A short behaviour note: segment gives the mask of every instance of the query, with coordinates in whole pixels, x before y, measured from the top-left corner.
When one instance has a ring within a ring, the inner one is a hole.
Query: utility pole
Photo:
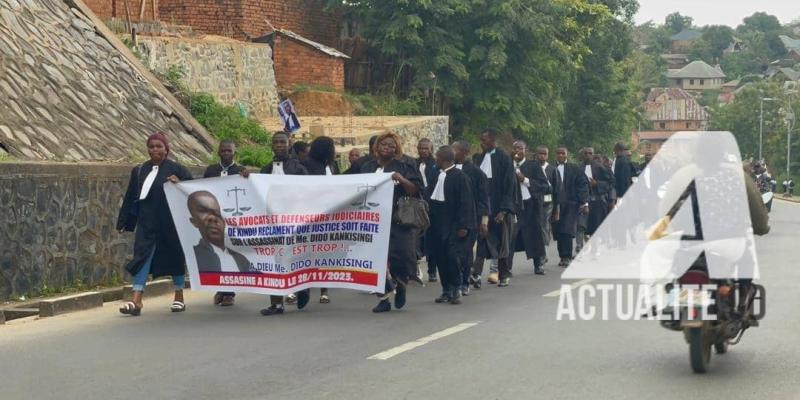
[[[773,101],[773,98],[760,98],[760,121],[759,142],[759,146],[758,159],[759,161],[763,160],[763,105],[764,101]]]

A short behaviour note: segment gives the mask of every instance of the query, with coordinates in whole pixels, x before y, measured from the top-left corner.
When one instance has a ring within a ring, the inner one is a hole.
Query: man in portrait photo
[[[250,262],[242,255],[225,247],[225,221],[221,214],[221,209],[217,198],[211,193],[207,191],[198,191],[191,194],[188,198],[187,205],[191,215],[190,220],[193,226],[197,228],[201,235],[199,243],[194,246],[194,250],[199,272],[250,272]]]
[[[292,133],[300,129],[300,124],[293,107],[292,101],[287,99],[280,103],[279,108],[278,106],[280,116],[283,123],[285,133]]]

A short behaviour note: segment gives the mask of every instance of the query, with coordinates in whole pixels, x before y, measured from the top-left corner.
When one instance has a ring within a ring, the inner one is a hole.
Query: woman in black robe
[[[324,136],[316,137],[310,144],[307,158],[302,161],[307,170],[309,175],[338,175],[340,172],[336,160],[336,155],[335,144],[332,138]],[[330,303],[330,299],[327,288],[321,288],[320,303],[325,304]]]
[[[117,231],[135,232],[135,238],[133,259],[126,265],[126,269],[133,277],[133,300],[120,307],[120,312],[127,315],[139,316],[143,307],[142,298],[147,277],[172,276],[175,289],[175,297],[170,309],[174,312],[185,311],[183,292],[185,277],[185,259],[167,202],[163,186],[168,181],[173,183],[193,179],[187,168],[167,158],[169,154],[169,145],[166,136],[161,133],[155,133],[149,136],[147,143],[150,160],[139,166],[133,168],[128,187],[118,219]]]
[[[400,309],[406,304],[406,289],[411,271],[416,271],[416,231],[412,228],[399,225],[393,221],[390,232],[388,262],[388,274],[384,294],[379,294],[380,302],[373,309],[374,313],[391,311],[390,293],[395,292],[395,308]],[[377,138],[375,146],[372,150],[375,158],[362,166],[362,173],[373,173],[378,172],[391,173],[395,184],[393,199],[393,214],[395,213],[398,199],[404,196],[418,197],[423,184],[421,177],[414,166],[403,161],[402,142],[399,136],[388,131]]]

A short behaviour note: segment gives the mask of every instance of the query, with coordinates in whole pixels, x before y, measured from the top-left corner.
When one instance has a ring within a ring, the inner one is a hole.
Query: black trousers
[[[572,259],[573,255],[573,236],[569,234],[561,233],[557,233],[556,236],[558,250],[560,258]]]

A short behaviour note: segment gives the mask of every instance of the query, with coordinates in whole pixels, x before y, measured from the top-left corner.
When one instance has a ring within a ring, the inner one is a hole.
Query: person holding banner
[[[143,293],[148,276],[172,276],[175,291],[174,300],[170,308],[171,312],[181,312],[185,310],[183,291],[185,283],[185,259],[164,191],[164,186],[167,182],[176,183],[182,180],[189,180],[193,178],[187,168],[174,161],[168,159],[170,149],[167,138],[163,133],[157,132],[148,137],[147,144],[150,160],[132,170],[128,186],[119,215],[117,229],[120,233],[126,231],[135,233],[134,251],[133,258],[126,266],[126,270],[133,276],[133,298],[119,309],[120,313],[132,316],[139,316],[143,307]]]
[[[303,164],[306,168],[309,175],[337,175],[340,173],[339,168],[336,162],[336,155],[335,144],[332,138],[325,136],[321,136],[314,139],[309,146],[308,155]],[[330,299],[327,288],[321,288],[320,303],[325,304],[330,303]]]
[[[430,180],[426,195],[430,205],[430,214],[431,224],[426,235],[426,242],[432,262],[437,266],[442,287],[442,295],[434,301],[440,303],[461,304],[462,286],[462,273],[466,272],[471,250],[470,233],[475,231],[476,222],[475,207],[469,179],[465,173],[454,166],[455,156],[452,146],[441,146],[436,153],[436,163],[439,172]]]
[[[229,139],[226,139],[220,142],[218,149],[219,162],[208,166],[204,173],[203,178],[222,177],[241,174],[245,177],[249,172],[235,162],[236,148],[235,142]],[[230,306],[234,305],[235,292],[217,292],[213,299],[214,305],[225,306]]]
[[[376,313],[387,312],[391,310],[391,304],[389,300],[391,293],[395,293],[395,308],[400,309],[406,304],[406,287],[409,281],[411,272],[416,270],[416,230],[393,222],[391,227],[390,234],[388,256],[388,272],[392,277],[387,276],[384,293],[378,295],[381,301],[371,310]],[[393,213],[395,213],[398,199],[404,196],[416,197],[420,194],[423,183],[413,164],[403,161],[402,140],[396,133],[387,132],[377,137],[374,149],[374,159],[363,165],[362,173],[391,173],[395,184],[393,199]]]
[[[272,141],[273,161],[262,168],[260,172],[263,174],[282,175],[308,175],[308,171],[304,165],[297,159],[289,156],[289,138],[287,134],[279,131],[274,133],[272,137]],[[283,296],[270,295],[270,300],[271,306],[260,311],[262,315],[267,316],[284,313],[284,301]],[[309,291],[304,290],[297,293],[296,298],[298,309],[302,309],[309,303]]]

